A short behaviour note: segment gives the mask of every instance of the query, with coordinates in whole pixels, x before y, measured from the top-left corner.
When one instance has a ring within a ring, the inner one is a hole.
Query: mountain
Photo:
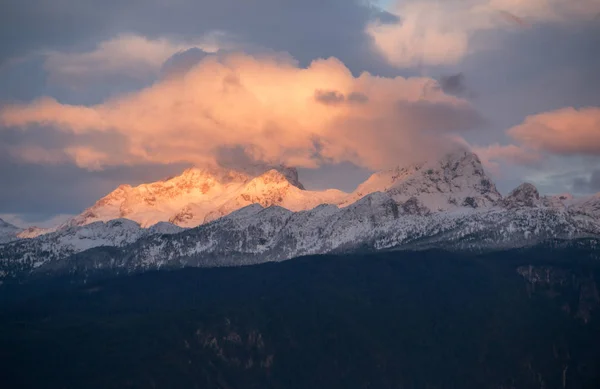
[[[476,154],[469,152],[457,152],[446,155],[439,160],[415,164],[405,167],[399,167],[374,174],[340,204],[347,205],[368,194],[378,191],[388,193],[397,203],[403,203],[414,197],[424,207],[433,212],[453,210],[460,208],[484,208],[496,205],[502,197],[491,180],[485,173],[481,163]]]
[[[0,219],[0,244],[8,242],[14,240],[18,239],[17,235],[23,230],[11,224],[4,221],[4,220]]]
[[[305,210],[322,203],[336,202],[345,195],[342,191],[332,190],[321,192],[306,191],[298,179],[297,170],[290,168],[280,167],[262,173],[255,177],[245,172],[221,169],[204,169],[192,168],[185,171],[181,175],[162,181],[136,186],[122,185],[79,215],[66,222],[61,228],[85,225],[97,221],[106,221],[119,218],[125,218],[138,222],[143,228],[163,221],[167,221],[182,227],[193,227],[216,219],[255,202],[264,206],[281,205],[293,211]]]
[[[567,196],[541,196],[535,186],[527,183],[521,185],[503,199],[485,173],[477,156],[471,153],[462,152],[445,156],[440,160],[374,174],[353,193],[347,195],[338,191],[313,192],[302,189],[295,179],[277,170],[270,170],[254,178],[227,173],[220,176],[193,169],[174,179],[135,188],[121,188],[119,193],[101,200],[94,211],[95,217],[110,217],[110,210],[130,210],[129,217],[163,217],[163,213],[148,211],[167,208],[157,199],[158,187],[181,197],[183,182],[187,183],[188,192],[197,197],[200,183],[213,183],[204,193],[210,197],[212,190],[229,193],[224,200],[215,195],[220,205],[216,210],[211,203],[190,205],[190,217],[176,219],[180,225],[202,218],[204,224],[180,232],[174,224],[160,224],[162,231],[144,232],[135,222],[120,220],[135,231],[128,239],[114,240],[88,234],[84,226],[70,226],[28,241],[20,241],[0,246],[2,269],[7,277],[30,274],[91,273],[98,271],[136,272],[162,268],[176,268],[184,266],[234,266],[284,260],[304,255],[363,251],[443,248],[449,250],[482,252],[532,246],[550,241],[573,241],[583,238],[586,245],[595,246],[600,238],[600,221],[597,215],[598,200],[575,202]],[[154,207],[136,195],[153,187]],[[106,223],[91,224],[108,234],[113,225]],[[82,233],[85,244],[72,244],[80,239]],[[106,249],[100,246],[113,246],[117,249]],[[50,256],[45,246],[52,247]]]
[[[56,228],[42,228],[34,226],[26,228],[17,234],[17,237],[21,239],[29,239],[38,237],[38,236],[47,234],[56,231]]]
[[[349,195],[338,190],[308,191],[299,181],[297,172],[294,168],[280,167],[255,174],[256,169],[245,172],[222,169],[188,169],[182,175],[165,180],[133,187],[124,184],[100,200],[80,215],[70,220],[61,227],[80,226],[96,221],[105,221],[120,218],[126,218],[137,221],[143,228],[164,220],[183,227],[193,227],[212,221],[251,204],[259,204],[265,207],[276,205],[295,212],[311,209],[321,204],[349,205],[369,194],[376,192],[388,193],[398,204],[410,201],[406,206],[415,208],[415,212],[437,212],[465,208],[485,208],[497,204],[501,197],[490,178],[486,175],[478,157],[470,152],[458,152],[447,155],[439,160],[400,167],[374,174]]]
[[[29,271],[40,275],[49,274],[78,274],[87,276],[99,271],[132,273],[164,268],[237,266],[284,260],[306,255],[328,253],[345,253],[368,251],[441,248],[456,251],[484,252],[534,246],[546,242],[566,242],[579,240],[589,247],[597,247],[600,241],[600,221],[565,209],[544,206],[516,208],[494,207],[483,211],[474,209],[435,213],[417,214],[408,212],[387,194],[378,192],[367,196],[347,207],[339,208],[333,205],[321,205],[309,211],[293,212],[281,207],[273,206],[267,208],[254,204],[207,224],[172,235],[150,235],[115,250],[98,249],[85,251],[73,256],[51,259],[46,256],[30,256]],[[0,248],[0,258],[5,255]]]
[[[587,198],[573,201],[570,207],[574,212],[594,218],[600,218],[600,193]]]
[[[0,289],[0,378],[3,388],[78,388],[95,389],[126,388],[178,388],[362,389],[366,388],[491,389],[591,389],[600,387],[600,264],[597,250],[574,246],[565,248],[541,247],[477,254],[437,250],[380,252],[339,256],[329,255],[300,258],[290,261],[234,268],[186,269],[71,283],[69,279],[41,279]]]
[[[179,233],[185,229],[166,223],[161,223],[146,229],[141,228],[139,224],[127,219],[117,219],[104,222],[96,222],[83,226],[69,227],[31,239],[22,239],[0,245],[0,279],[7,278],[24,271],[28,272],[44,264],[59,261],[72,255],[95,247],[104,246],[118,247],[133,243],[145,236],[158,235],[164,236],[168,234]]]

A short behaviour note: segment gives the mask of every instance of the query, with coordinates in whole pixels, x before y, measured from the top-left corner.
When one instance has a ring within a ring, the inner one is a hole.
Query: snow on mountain
[[[184,227],[201,223],[205,215],[213,209],[215,202],[221,201],[234,195],[249,181],[250,177],[240,172],[191,168],[186,170],[181,175],[162,181],[132,187],[128,185],[122,185],[79,215],[65,223],[61,228],[84,225],[97,221],[106,221],[119,218],[125,218],[136,221],[143,227],[148,227],[162,221],[168,221],[193,203],[196,213],[188,218],[179,219],[175,218],[174,223]]]
[[[299,180],[297,171],[292,168],[281,167],[256,174],[256,168],[243,172],[221,169],[188,169],[182,175],[166,180],[134,187],[123,185],[59,228],[85,225],[95,221],[104,221],[120,218],[127,218],[135,221],[146,227],[165,220],[182,227],[194,227],[217,219],[251,204],[259,204],[265,207],[276,205],[295,212],[310,209],[322,204],[349,205],[369,194],[376,192],[388,193],[395,201],[420,214],[463,208],[489,207],[495,205],[501,198],[492,181],[485,173],[478,157],[471,152],[459,152],[446,155],[438,161],[426,162],[375,173],[352,193],[347,194],[338,190],[312,191],[305,190]]]
[[[221,169],[202,169],[192,168],[185,171],[182,175],[166,180],[134,187],[123,185],[100,200],[81,214],[65,223],[61,228],[84,225],[97,221],[106,221],[118,218],[125,218],[136,221],[144,228],[162,221],[167,221],[182,227],[194,227],[221,217],[250,204],[257,203],[264,206],[281,205],[293,211],[311,208],[321,203],[338,201],[346,194],[335,189],[322,192],[305,191],[295,169],[282,167],[278,169],[272,169],[254,178],[247,173]]]
[[[523,183],[502,200],[502,205],[508,208],[531,207],[535,207],[541,205],[540,196],[538,191],[536,187],[529,183]]]
[[[404,203],[413,198],[417,199],[420,206],[428,209],[433,212],[447,211],[459,208],[471,208],[490,207],[496,205],[502,197],[491,180],[485,173],[479,158],[471,152],[455,152],[447,155],[437,161],[414,164],[407,167],[399,167],[389,170],[373,174],[366,182],[362,184],[339,205],[347,205],[368,194],[378,191],[390,194],[397,203]]]
[[[17,239],[17,235],[23,230],[11,224],[4,221],[4,220],[0,219],[0,244],[12,241]]]
[[[347,194],[338,190],[312,191],[304,190],[302,184],[295,185],[294,182],[298,182],[297,179],[290,181],[287,176],[276,170],[272,169],[253,179],[246,185],[232,198],[206,216],[204,222],[208,222],[229,214],[234,211],[252,204],[258,204],[264,207],[276,205],[291,211],[300,211],[310,209],[322,204],[328,204],[340,202]]]
[[[555,239],[600,238],[600,222],[581,219],[566,209],[541,206],[493,207],[482,209],[462,209],[426,214],[407,213],[389,194],[378,192],[366,196],[347,207],[339,208],[333,205],[322,205],[310,210],[295,212],[276,206],[265,208],[255,204],[232,213],[213,222],[173,235],[144,237],[131,245],[125,246],[116,253],[98,255],[94,252],[86,252],[67,260],[51,264],[52,271],[69,271],[76,262],[78,270],[118,269],[128,272],[187,266],[236,266],[284,260],[304,255],[365,250],[442,248],[454,250],[493,250],[529,246]],[[40,272],[48,271],[48,267],[41,267]]]
[[[185,230],[185,228],[175,225],[169,222],[159,222],[147,228],[148,231],[145,233],[148,235],[152,235],[157,234],[162,235],[175,234],[181,232]]]
[[[160,222],[144,230],[135,222],[122,219],[61,228],[55,232],[33,239],[14,242],[0,246],[0,268],[6,276],[35,271],[70,271],[74,269],[121,269],[128,272],[167,267],[194,266],[231,266],[283,260],[303,255],[361,250],[441,248],[456,250],[491,250],[528,246],[556,239],[600,238],[600,195],[577,202],[567,195],[541,197],[536,187],[527,183],[521,185],[503,199],[492,182],[485,174],[477,157],[471,153],[455,153],[440,160],[374,174],[352,194],[335,191],[313,192],[304,190],[295,175],[279,170],[270,170],[256,177],[191,169],[176,178],[135,188],[121,187],[72,222],[86,223],[95,218],[109,218],[116,212],[123,213],[149,224],[150,220],[163,219],[165,214],[191,199],[197,202],[186,204],[190,214],[177,220],[179,225],[204,222],[196,228],[184,230],[170,223]],[[115,246],[114,250],[84,250],[100,246]]]
[[[56,231],[56,228],[42,228],[34,226],[33,226],[23,230],[17,234],[17,237],[21,239],[29,239],[38,237],[38,236],[50,233]]]
[[[572,201],[569,207],[569,209],[578,214],[587,216],[593,218],[600,218],[600,192],[590,197]]]
[[[26,268],[36,268],[47,262],[56,261],[91,248],[102,246],[110,246],[119,247],[132,243],[145,236],[156,234],[166,234],[180,232],[184,230],[176,226],[166,226],[170,223],[163,223],[144,230],[136,222],[126,219],[116,219],[105,222],[96,222],[83,226],[77,226],[61,229],[55,232],[46,234],[30,239],[20,239],[0,246],[0,276],[10,274],[10,269],[15,270]]]

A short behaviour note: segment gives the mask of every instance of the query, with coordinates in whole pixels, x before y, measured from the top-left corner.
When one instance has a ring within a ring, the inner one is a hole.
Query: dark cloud
[[[397,102],[396,105],[398,117],[402,118],[401,122],[408,126],[414,126],[424,133],[438,133],[461,132],[470,131],[484,127],[486,122],[479,112],[475,110],[470,106],[454,106],[446,104],[424,101],[413,102]]]
[[[439,80],[440,88],[446,93],[451,94],[457,96],[464,96],[468,94],[468,90],[465,77],[462,73],[458,73],[453,75],[442,76]]]
[[[361,104],[363,103],[367,103],[369,100],[368,96],[362,93],[358,92],[351,92],[347,97],[348,102]]]
[[[473,46],[487,48],[481,50],[478,55],[470,55],[460,66],[460,71],[467,76],[468,86],[477,93],[470,100],[491,125],[484,131],[473,132],[467,140],[479,145],[495,143],[506,144],[513,141],[506,135],[506,130],[522,122],[527,116],[568,107],[600,106],[600,78],[597,73],[600,68],[600,25],[587,24],[567,27],[560,26],[538,26],[505,34],[481,32],[474,39]]]
[[[333,90],[315,90],[315,100],[323,104],[330,105],[336,105],[345,102],[345,95],[340,92]]]
[[[374,10],[373,13],[373,20],[377,21],[378,23],[385,24],[400,24],[402,21],[401,17],[393,13],[383,10]]]
[[[84,47],[90,49],[98,42],[122,33],[134,33],[150,37],[177,36],[183,38],[197,38],[206,33],[217,30],[241,37],[249,42],[278,51],[287,51],[304,64],[315,58],[335,56],[348,63],[361,64],[363,68],[375,64],[369,38],[363,31],[369,21],[377,19],[390,23],[397,20],[395,16],[359,0],[296,0],[285,2],[269,0],[258,0],[250,2],[234,0],[208,1],[183,0],[176,2],[129,0],[118,1],[114,0],[100,2],[93,0],[65,0],[50,2],[43,0],[20,1],[9,0],[2,3],[0,15],[0,64],[12,58],[43,49],[60,49],[80,50]],[[384,67],[383,61],[375,65]]]
[[[600,192],[600,168],[599,170],[595,170],[587,177],[576,177],[573,181],[573,190],[578,193],[583,193],[587,194]]]
[[[357,104],[363,104],[368,102],[369,100],[368,96],[363,93],[357,92],[351,92],[346,96],[342,93],[338,91],[332,90],[315,90],[315,100],[323,104],[328,105],[335,105],[340,104],[345,102]]]
[[[307,190],[324,190],[332,188],[336,188],[348,192],[355,190],[359,184],[365,181],[372,173],[372,171],[357,166],[348,162],[337,164],[326,164],[317,169],[298,169],[299,173],[299,180],[305,185]]]
[[[186,73],[210,54],[198,48],[192,48],[176,54],[171,57],[164,63],[160,73],[163,79]]]

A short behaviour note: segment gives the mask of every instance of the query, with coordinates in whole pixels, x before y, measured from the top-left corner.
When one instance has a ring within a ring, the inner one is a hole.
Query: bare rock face
[[[278,169],[277,169],[287,180],[290,184],[302,190],[305,190],[305,188],[301,182],[299,180],[298,172],[296,168],[292,167],[289,167],[283,166]]]
[[[421,203],[419,201],[416,197],[412,197],[402,204],[401,208],[404,214],[413,215],[421,215],[419,216],[427,215],[431,213],[431,211]]]
[[[502,204],[505,207],[511,209],[511,208],[526,207],[536,207],[540,205],[540,196],[538,191],[536,187],[529,183],[524,183],[512,191],[508,196],[503,199]]]

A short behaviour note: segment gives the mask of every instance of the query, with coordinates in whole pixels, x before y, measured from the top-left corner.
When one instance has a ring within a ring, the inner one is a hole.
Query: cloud
[[[376,48],[395,66],[403,68],[424,65],[452,65],[458,63],[473,50],[472,39],[477,33],[493,30],[510,30],[548,23],[576,23],[582,21],[591,21],[600,10],[600,2],[593,0],[568,1],[560,0],[450,0],[444,1],[422,0],[398,0],[394,3],[392,11],[400,17],[402,22],[394,24],[385,23],[375,20],[367,26],[366,31],[373,39]]]
[[[590,107],[578,109],[570,107],[534,115],[527,117],[523,123],[512,128],[507,132],[511,137],[518,141],[524,146],[531,149],[565,156],[582,155],[600,156],[600,107]]]
[[[577,177],[573,179],[573,190],[579,193],[593,193],[600,192],[600,170],[594,170],[586,177]]]
[[[71,214],[60,214],[49,217],[36,218],[35,215],[32,219],[32,215],[24,215],[26,216],[20,215],[7,213],[5,214],[0,214],[0,219],[11,224],[20,228],[26,228],[35,226],[41,228],[50,228],[55,227],[63,223],[74,216],[76,215]]]
[[[377,77],[365,72],[356,78],[344,64],[335,58],[316,60],[306,68],[300,67],[286,56],[251,56],[240,53],[209,55],[179,76],[167,78],[145,89],[109,99],[100,104],[90,106],[68,105],[46,97],[29,104],[8,106],[0,111],[0,121],[6,126],[21,128],[26,134],[32,126],[48,127],[60,132],[66,140],[54,151],[82,167],[93,169],[110,166],[156,163],[173,163],[216,164],[222,148],[240,148],[255,161],[303,167],[316,167],[323,163],[351,162],[359,166],[376,169],[425,157],[453,147],[456,134],[482,125],[481,117],[465,100],[446,94],[430,78]]]
[[[487,146],[476,146],[471,149],[478,155],[485,166],[496,175],[500,174],[500,164],[531,166],[534,166],[541,162],[543,158],[541,154],[513,144],[503,145],[497,143]]]
[[[346,100],[344,94],[334,90],[315,90],[315,100],[321,103],[328,105],[334,105],[342,103]]]
[[[99,2],[95,0],[61,1],[50,3],[46,0],[4,0],[2,10],[0,28],[0,65],[13,58],[46,51],[89,51],[96,42],[109,40],[122,34],[148,37],[151,41],[166,36],[181,42],[193,41],[213,31],[226,31],[236,37],[242,37],[245,42],[279,51],[288,51],[305,66],[315,58],[334,56],[361,69],[388,68],[386,64],[373,55],[368,36],[363,32],[368,21],[376,19],[386,23],[394,23],[397,17],[374,6],[374,2],[361,0],[290,0],[282,4],[267,0],[254,0],[250,2],[235,0],[205,1],[179,0],[174,4],[167,4],[163,1],[155,0],[144,1],[130,0]]]
[[[0,192],[0,214],[11,214],[18,215],[29,224],[36,224],[57,214],[77,214],[120,185],[124,183],[135,185],[147,182],[151,182],[181,173],[190,164],[145,164],[133,166],[121,166],[107,167],[103,170],[90,170],[79,168],[70,163],[39,162],[32,163],[16,159],[0,150],[0,181],[2,185]]]
[[[45,59],[44,66],[49,75],[50,81],[61,84],[75,86],[88,84],[94,81],[102,81],[112,77],[126,77],[138,80],[154,80],[159,74],[165,62],[174,55],[195,48],[204,52],[214,52],[222,48],[228,48],[227,35],[223,33],[213,32],[200,39],[188,42],[171,40],[164,38],[150,39],[143,36],[131,34],[123,34],[99,43],[93,50],[84,52],[48,51],[44,53]]]
[[[461,96],[468,94],[468,88],[466,85],[465,76],[461,73],[450,75],[442,76],[439,81],[440,86],[444,92],[452,95]]]

